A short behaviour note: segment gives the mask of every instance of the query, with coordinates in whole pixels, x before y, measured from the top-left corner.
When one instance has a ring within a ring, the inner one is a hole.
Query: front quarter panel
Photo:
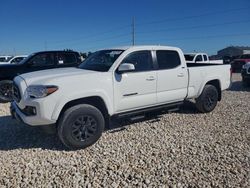
[[[57,84],[59,85],[59,89],[55,96],[55,98],[56,102],[51,102],[55,104],[54,109],[52,116],[51,115],[52,120],[57,120],[64,106],[68,103],[74,100],[81,99],[83,98],[96,96],[101,97],[105,103],[109,114],[111,115],[113,112],[113,107],[112,102],[113,96],[112,77],[110,72],[104,73],[90,74],[86,77],[80,79],[76,77],[77,78],[72,78],[69,80],[64,80],[64,84]]]

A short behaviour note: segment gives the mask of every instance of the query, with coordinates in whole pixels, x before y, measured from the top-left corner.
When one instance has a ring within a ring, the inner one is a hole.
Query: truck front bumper
[[[36,126],[49,125],[57,123],[55,122],[57,121],[53,120],[43,117],[45,116],[38,111],[37,110],[36,114],[32,115],[28,115],[25,111],[20,109],[16,103],[17,102],[12,102],[10,108],[10,112],[12,116],[12,118],[16,119],[19,122],[21,122],[31,126]],[[37,109],[40,107],[38,106],[34,106],[35,109]]]

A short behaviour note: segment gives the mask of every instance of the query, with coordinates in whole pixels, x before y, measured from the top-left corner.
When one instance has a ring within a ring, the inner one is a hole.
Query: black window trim
[[[136,71],[126,72],[126,74],[137,73],[142,73],[149,72],[157,70],[157,65],[155,64],[154,53],[153,55],[153,50],[135,50],[137,51],[133,51],[127,54],[122,60],[117,67],[115,71],[116,72],[118,71],[119,67],[122,63],[125,58],[133,53],[138,52],[145,51],[150,52],[152,60],[152,69],[150,70],[140,71]]]
[[[156,60],[155,58],[157,66],[157,70],[159,71],[170,70],[175,69],[179,67],[182,67],[182,63],[180,55],[178,51],[174,50],[161,49],[159,50],[154,50]],[[157,58],[157,51],[173,51],[177,53],[179,57],[180,61],[180,64],[178,66],[171,68],[160,69],[159,66],[159,64]]]

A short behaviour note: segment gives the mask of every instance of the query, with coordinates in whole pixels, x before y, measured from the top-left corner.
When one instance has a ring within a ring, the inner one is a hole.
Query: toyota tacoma
[[[222,91],[229,87],[231,78],[230,69],[230,65],[208,64],[202,64],[186,63],[184,55],[181,49],[175,47],[161,46],[135,46],[131,47],[126,47],[100,50],[92,54],[77,68],[63,68],[41,71],[19,75],[14,80],[14,100],[11,104],[10,110],[13,117],[31,126],[40,126],[47,125],[56,126],[58,135],[63,144],[72,149],[78,149],[85,148],[95,143],[101,136],[105,128],[108,128],[110,120],[114,118],[120,118],[136,116],[140,114],[144,114],[150,111],[162,109],[169,109],[178,107],[186,100],[191,99],[195,99],[197,108],[200,112],[205,113],[212,112],[222,97]]]

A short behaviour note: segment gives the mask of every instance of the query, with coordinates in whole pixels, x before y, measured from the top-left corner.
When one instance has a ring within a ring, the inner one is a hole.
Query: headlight
[[[58,90],[58,87],[56,86],[52,86],[36,85],[30,85],[32,86],[28,86],[28,88],[26,90],[26,96],[30,97],[31,98],[42,98],[47,96],[53,93]]]

